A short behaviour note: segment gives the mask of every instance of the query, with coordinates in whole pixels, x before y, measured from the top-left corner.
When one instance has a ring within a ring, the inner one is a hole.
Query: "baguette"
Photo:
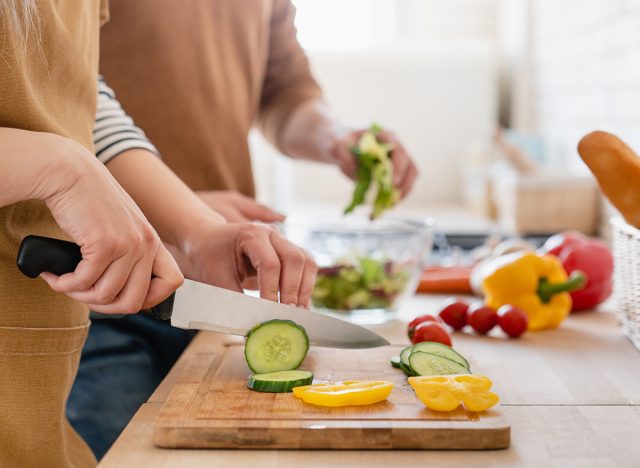
[[[608,199],[620,212],[628,224],[640,229],[640,157],[620,139],[614,135],[603,131],[595,131],[584,136],[578,144],[578,151],[581,157],[596,178],[603,193]]]

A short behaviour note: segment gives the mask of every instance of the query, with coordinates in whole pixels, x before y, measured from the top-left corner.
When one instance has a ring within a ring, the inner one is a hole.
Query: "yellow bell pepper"
[[[356,380],[340,382],[315,384],[293,388],[293,394],[306,403],[322,406],[335,407],[358,405],[370,405],[387,399],[394,385],[391,381],[367,381]]]
[[[541,255],[531,252],[520,252],[499,257],[486,268],[482,288],[485,295],[485,301],[488,306],[497,309],[503,305],[510,304],[523,310],[528,315],[528,331],[534,331],[557,328],[568,315],[571,309],[572,301],[569,292],[582,288],[586,282],[586,276],[581,271],[575,271],[568,277],[560,261],[554,255]]]
[[[485,411],[499,402],[499,396],[490,391],[493,382],[486,376],[470,375],[442,376],[433,376],[411,377],[407,379],[420,400],[431,410],[445,412],[454,411],[462,403],[468,411],[477,412]]]

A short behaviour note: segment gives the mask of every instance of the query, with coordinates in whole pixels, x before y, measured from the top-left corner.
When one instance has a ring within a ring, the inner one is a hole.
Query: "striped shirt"
[[[149,150],[155,154],[159,154],[155,147],[147,138],[142,130],[135,126],[134,122],[125,112],[116,98],[114,91],[108,87],[101,75],[98,80],[98,95],[96,117],[93,132],[93,139],[95,146],[96,155],[101,162],[105,164],[125,151],[136,148]]]

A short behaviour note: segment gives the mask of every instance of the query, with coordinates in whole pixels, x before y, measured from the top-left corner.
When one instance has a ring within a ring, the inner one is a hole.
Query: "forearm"
[[[337,163],[334,153],[338,138],[346,133],[347,129],[340,124],[331,113],[326,103],[320,99],[314,99],[302,103],[291,115],[282,131],[282,141],[286,154],[293,158],[333,164]]]
[[[80,145],[67,139],[53,134],[0,127],[0,207],[30,199],[47,200],[71,186],[78,176],[82,164],[91,164],[90,159],[81,154]]]
[[[200,226],[225,223],[224,219],[209,207],[154,154],[146,150],[136,148],[124,152],[107,163],[107,167],[113,176],[135,201],[165,243],[171,244],[183,251],[187,249],[191,233]]]

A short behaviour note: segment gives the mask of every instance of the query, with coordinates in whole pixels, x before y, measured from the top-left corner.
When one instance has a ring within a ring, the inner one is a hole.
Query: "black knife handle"
[[[45,271],[60,275],[73,272],[82,259],[80,246],[72,242],[40,236],[30,235],[22,239],[17,258],[17,266],[24,275],[30,278],[35,278]],[[166,299],[152,308],[141,311],[148,314],[159,320],[168,320],[172,314],[175,292]]]

